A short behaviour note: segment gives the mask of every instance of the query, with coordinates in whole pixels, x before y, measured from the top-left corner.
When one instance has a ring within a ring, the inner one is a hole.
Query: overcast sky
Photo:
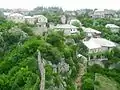
[[[32,9],[38,6],[48,6],[46,7],[51,6],[58,6],[64,8],[62,9],[72,10],[85,8],[89,8],[93,9],[95,8],[102,9],[106,8],[107,9],[120,9],[120,0],[1,0],[0,3],[0,8],[19,8]]]

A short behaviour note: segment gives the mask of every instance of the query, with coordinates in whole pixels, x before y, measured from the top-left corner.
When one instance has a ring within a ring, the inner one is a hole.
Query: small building
[[[101,50],[101,46],[93,41],[91,40],[87,41],[83,41],[84,45],[88,48],[88,53],[96,53],[100,51]]]
[[[106,60],[108,59],[103,56],[102,57],[102,52],[103,53],[107,51],[112,49],[112,48],[116,47],[116,44],[115,43],[103,38],[91,38],[91,39],[87,41],[83,41],[84,44],[88,49],[89,56],[88,59],[91,60],[95,61],[93,60],[97,61],[95,60],[101,61]],[[100,55],[97,55],[97,53],[101,53]]]
[[[31,18],[34,18],[34,24],[38,26],[36,27],[35,27],[33,32],[34,32],[35,35],[43,35],[43,36],[47,34],[48,30],[48,26],[46,25],[48,25],[48,21],[46,17],[42,15],[35,15]]]
[[[25,23],[31,24],[35,24],[35,19],[33,17],[29,16],[24,16],[25,20]]]
[[[120,31],[120,27],[114,24],[107,24],[105,27],[110,29],[112,31],[110,32],[117,33]]]
[[[78,27],[68,24],[58,24],[55,28],[55,29],[62,30],[63,30],[65,35],[69,35],[78,33],[78,29],[77,31]]]
[[[41,15],[34,15],[33,17],[35,20],[35,24],[36,24],[40,27],[46,27],[46,25],[48,22],[47,18],[45,16]]]
[[[76,12],[74,11],[65,11],[65,13],[64,11],[65,15],[70,16],[76,16]]]
[[[114,17],[114,16],[116,13],[117,12],[113,10],[103,9],[97,9],[99,10],[95,10],[92,16],[94,18],[110,18]]]
[[[5,12],[3,13],[5,18],[6,18],[12,13]]]
[[[104,10],[98,9],[100,10],[95,10],[92,16],[92,18],[104,18],[105,17],[104,12]]]
[[[7,19],[16,23],[24,23],[25,20],[23,15],[18,13],[12,13],[14,14],[10,14],[7,18]]]
[[[89,53],[94,53],[106,51],[112,49],[114,47],[116,47],[116,44],[113,42],[103,38],[91,38],[91,39],[87,41],[83,41],[84,45],[88,47],[89,51]]]
[[[87,37],[92,37],[97,38],[95,37],[100,37],[101,33],[100,31],[90,28],[88,28],[82,27],[83,31],[85,32]]]
[[[112,48],[117,46],[116,45],[114,42],[113,42],[104,38],[91,38],[91,40],[95,42],[100,45],[101,45],[102,48],[106,48],[108,49],[104,49],[102,50],[107,50]]]

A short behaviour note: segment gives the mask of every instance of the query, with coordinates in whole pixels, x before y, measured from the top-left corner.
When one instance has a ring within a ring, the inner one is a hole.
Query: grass
[[[118,83],[112,79],[111,79],[106,76],[104,76],[100,74],[96,74],[95,76],[95,80],[97,83],[97,85],[95,85],[95,89],[93,90],[120,90],[120,87]]]

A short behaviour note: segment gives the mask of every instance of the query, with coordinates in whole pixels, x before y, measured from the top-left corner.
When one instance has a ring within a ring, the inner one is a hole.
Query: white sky
[[[0,3],[0,8],[19,8],[32,9],[38,6],[59,6],[63,8],[63,9],[72,10],[85,8],[89,8],[93,9],[95,8],[102,9],[106,8],[107,9],[120,9],[120,0],[1,0]]]

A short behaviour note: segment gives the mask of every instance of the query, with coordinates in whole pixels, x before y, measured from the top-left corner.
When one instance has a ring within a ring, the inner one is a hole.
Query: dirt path
[[[79,65],[81,66],[79,70],[78,76],[75,81],[75,82],[77,86],[77,90],[81,90],[81,86],[82,84],[81,80],[83,75],[84,75],[85,71],[85,66],[82,64]]]

